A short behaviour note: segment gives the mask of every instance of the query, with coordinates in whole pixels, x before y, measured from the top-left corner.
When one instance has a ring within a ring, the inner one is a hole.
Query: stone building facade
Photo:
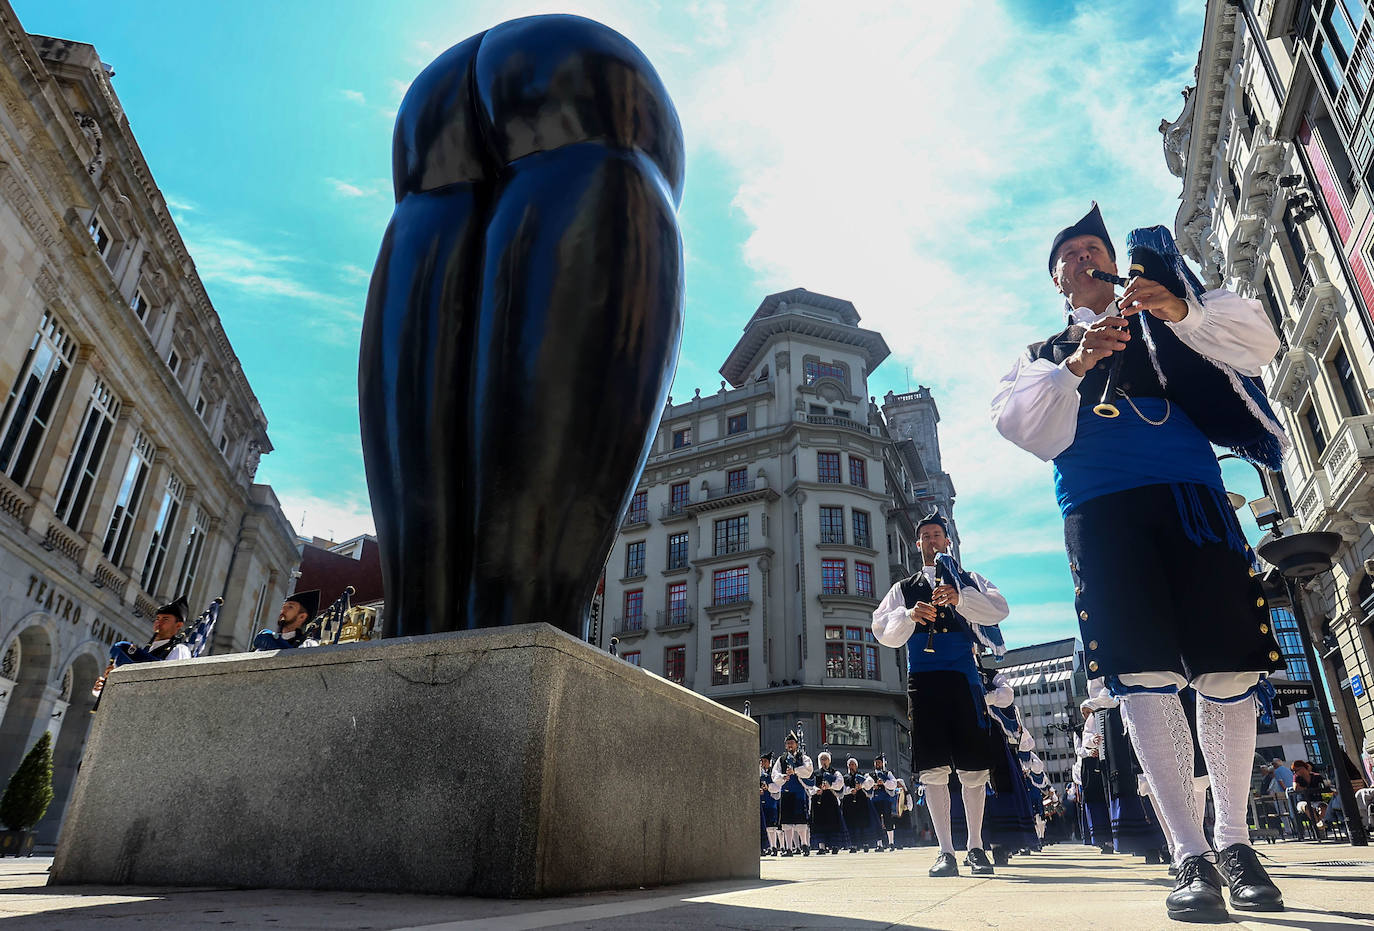
[[[270,487],[253,483],[259,457],[271,450],[265,420],[143,157],[110,80],[113,72],[90,45],[25,34],[10,5],[0,0],[0,389],[4,394],[0,423],[0,785],[44,729],[55,733],[55,799],[40,829],[40,843],[54,842],[90,724],[91,686],[106,665],[110,643],[122,639],[146,642],[156,605],[184,593],[197,613],[217,594],[226,598],[214,646],[221,650],[246,648],[252,630],[277,608],[298,559],[294,536]]]
[[[895,761],[909,756],[905,655],[877,644],[870,633],[871,613],[892,583],[919,565],[914,523],[934,505],[951,516],[955,489],[940,465],[937,404],[927,389],[886,397],[881,408],[867,393],[867,378],[890,353],[881,335],[859,326],[859,316],[851,302],[797,289],[765,298],[724,364],[720,391],[666,406],[648,461],[606,569],[602,612],[592,640],[605,647],[614,636],[620,656],[709,697],[759,719],[764,748],[781,750],[784,735],[800,721],[812,755],[827,744],[838,761],[852,754],[867,767],[879,749]]]
[[[1282,339],[1281,351],[1263,371],[1263,380],[1293,444],[1279,475],[1266,482],[1285,517],[1284,531],[1335,531],[1344,538],[1333,569],[1304,587],[1304,608],[1335,698],[1335,715],[1346,746],[1355,751],[1374,726],[1374,704],[1367,690],[1374,647],[1371,612],[1374,607],[1374,412],[1374,356],[1370,312],[1374,304],[1374,134],[1374,109],[1370,108],[1371,22],[1359,0],[1208,0],[1195,84],[1185,90],[1181,115],[1161,124],[1167,164],[1182,181],[1182,203],[1174,225],[1180,246],[1201,268],[1208,287],[1224,285],[1263,303]]]

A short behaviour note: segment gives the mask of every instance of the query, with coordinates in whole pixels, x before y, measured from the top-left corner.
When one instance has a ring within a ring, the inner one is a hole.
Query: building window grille
[[[822,594],[840,595],[847,594],[846,563],[844,559],[822,559]]]
[[[844,511],[842,507],[836,506],[821,506],[820,511],[820,542],[824,544],[845,544],[844,517]]]
[[[685,679],[685,660],[686,646],[679,645],[666,647],[664,664],[665,676],[668,680],[681,685]]]
[[[688,557],[689,535],[686,531],[681,533],[673,534],[668,537],[668,570],[685,568],[688,564]]]
[[[637,667],[641,667],[641,659],[642,655],[640,651],[631,651],[621,655],[622,659],[629,664]]]
[[[828,377],[836,379],[843,383],[846,379],[846,371],[843,365],[832,363],[826,363],[811,358],[804,361],[804,370],[805,384],[810,385],[821,378]]]
[[[749,574],[747,566],[718,570],[713,573],[713,602],[717,605],[727,605],[749,600]]]
[[[749,490],[750,486],[747,467],[743,468],[735,469],[727,471],[727,493],[732,494],[742,493]]]
[[[749,548],[748,529],[748,514],[714,521],[714,540],[713,555],[723,555],[745,551]]]
[[[628,515],[628,521],[632,523],[644,523],[648,521],[647,498],[647,491],[638,491],[632,497]]]
[[[646,544],[644,540],[626,544],[626,561],[625,574],[627,578],[643,576],[645,572],[645,556]]]
[[[687,598],[687,583],[679,582],[668,585],[667,594],[667,603],[666,624],[670,626],[684,624],[689,622]]]
[[[636,631],[644,629],[643,593],[642,589],[624,592],[624,629]]]
[[[818,466],[818,480],[822,483],[841,483],[840,454],[835,452],[818,452],[817,456]]]
[[[727,435],[733,435],[743,433],[748,430],[748,412],[728,416],[727,422]]]
[[[126,553],[134,522],[140,510],[153,456],[153,445],[141,432],[135,437],[129,460],[119,489],[102,548],[103,555],[115,566],[120,566]]]
[[[73,359],[76,346],[53,315],[45,312],[6,403],[0,429],[0,469],[19,485],[27,484]]]
[[[690,489],[688,481],[672,485],[670,489],[670,513],[676,514],[681,512],[690,502]]]
[[[154,523],[153,530],[145,557],[140,583],[145,592],[155,595],[158,591],[172,533],[179,513],[183,491],[182,483],[174,475],[169,475]]]
[[[870,515],[866,512],[858,510],[852,510],[852,516],[854,539],[854,545],[860,547],[871,548]]]
[[[120,406],[119,401],[101,379],[97,378],[82,422],[73,454],[67,465],[67,472],[61,484],[55,513],[58,519],[74,529],[79,529],[107,449]]]
[[[871,598],[875,596],[873,566],[868,563],[855,561],[855,588],[858,595]]]
[[[1342,392],[1347,408],[1347,413],[1351,416],[1361,416],[1367,413],[1363,395],[1348,357],[1342,345],[1337,351],[1332,360],[1331,365]]]
[[[749,663],[748,632],[728,634],[712,637],[712,685],[724,685],[748,682],[749,678]]]
[[[672,450],[680,449],[692,446],[691,428],[683,428],[672,432]]]
[[[867,488],[866,465],[866,460],[860,457],[849,456],[850,484],[860,487]]]

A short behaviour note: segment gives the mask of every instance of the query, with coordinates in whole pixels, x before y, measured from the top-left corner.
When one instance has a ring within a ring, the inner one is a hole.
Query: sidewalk
[[[994,877],[931,879],[924,874],[933,860],[933,848],[896,852],[762,860],[762,880],[516,902],[419,896],[194,888],[45,887],[49,858],[0,859],[0,917],[5,931],[28,929],[207,929],[215,927],[297,929],[417,929],[449,931],[484,928],[853,929],[920,928],[945,929],[1004,928],[1064,931],[1185,928],[1164,918],[1163,898],[1172,885],[1161,866],[1146,867],[1139,858],[1100,854],[1082,846],[1059,845],[1015,860]],[[1294,843],[1258,847],[1286,898],[1288,911],[1271,915],[1232,915],[1238,924],[1254,929],[1334,931],[1374,927],[1374,850],[1339,844]]]

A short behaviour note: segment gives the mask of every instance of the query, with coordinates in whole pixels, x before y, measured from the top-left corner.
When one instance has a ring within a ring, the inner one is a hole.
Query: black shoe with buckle
[[[955,876],[959,875],[958,864],[953,854],[942,852],[938,858],[934,866],[930,869],[929,874],[932,877],[936,877]]]
[[[994,867],[983,848],[973,848],[968,851],[964,860],[965,865],[970,866],[972,875],[990,875],[994,873]]]
[[[1174,890],[1166,899],[1168,917],[1175,920],[1194,922],[1220,922],[1228,920],[1228,914],[1221,892],[1221,878],[1216,868],[1204,853],[1187,857],[1179,864],[1177,882]]]
[[[1281,891],[1275,886],[1259,861],[1258,854],[1248,844],[1236,843],[1223,849],[1218,856],[1219,872],[1227,884],[1230,903],[1233,908],[1252,911],[1284,911]]]

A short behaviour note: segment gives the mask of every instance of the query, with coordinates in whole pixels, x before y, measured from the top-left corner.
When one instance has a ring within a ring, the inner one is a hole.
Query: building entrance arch
[[[67,672],[70,677],[70,688],[64,698],[67,704],[53,755],[53,798],[47,813],[36,829],[38,833],[37,844],[55,846],[79,768],[93,716],[91,712],[95,700],[90,691],[104,667],[91,651],[83,650],[72,659]]]
[[[0,791],[4,786],[36,739],[47,728],[48,720],[39,720],[39,716],[46,708],[46,690],[52,674],[53,656],[53,637],[42,623],[33,623],[23,628],[0,648],[0,672],[12,685],[2,686],[8,693],[5,697],[4,715],[0,722]]]

